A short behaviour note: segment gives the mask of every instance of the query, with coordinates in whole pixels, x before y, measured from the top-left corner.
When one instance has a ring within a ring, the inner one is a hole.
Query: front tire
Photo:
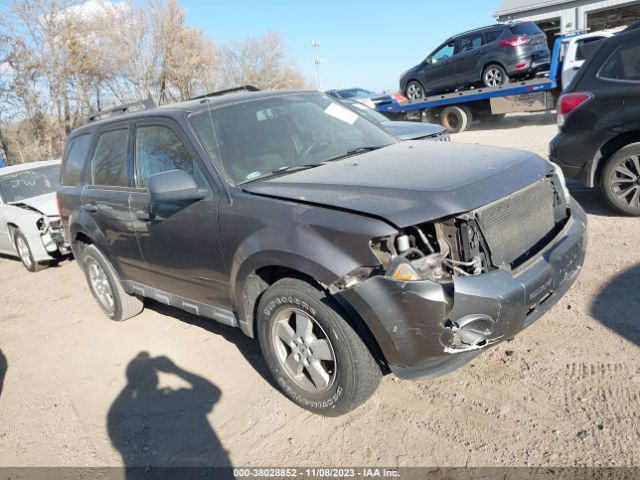
[[[138,314],[143,310],[144,304],[138,297],[128,294],[123,288],[115,271],[105,256],[93,245],[88,245],[82,249],[82,265],[90,289],[99,306],[108,317],[115,321],[123,321]]]
[[[423,87],[418,81],[412,80],[407,85],[405,91],[405,95],[409,100],[410,102],[414,102],[422,100],[425,96],[425,92]]]
[[[15,230],[14,235],[14,245],[21,261],[26,270],[33,273],[41,270],[47,268],[48,264],[36,262],[34,258],[30,247],[28,241],[23,233],[19,230]]]
[[[354,409],[366,401],[376,391],[383,374],[368,348],[350,325],[344,312],[333,299],[304,281],[286,278],[278,281],[265,292],[259,304],[257,315],[259,341],[264,358],[274,378],[285,395],[303,408],[324,416],[339,416]]]
[[[497,64],[491,64],[484,68],[482,75],[483,85],[488,88],[495,87],[508,84],[510,79],[505,69],[501,66]]]
[[[634,143],[622,148],[611,157],[606,164],[602,172],[601,179],[601,187],[606,200],[611,207],[618,212],[630,216],[640,216],[640,143]]]

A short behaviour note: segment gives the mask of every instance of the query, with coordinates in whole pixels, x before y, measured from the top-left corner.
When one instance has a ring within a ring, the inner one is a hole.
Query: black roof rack
[[[143,107],[143,110],[147,110],[152,109],[157,107],[151,96],[145,100],[138,101],[125,104],[115,107],[109,109],[101,110],[91,114],[88,118],[88,122],[94,121],[100,117],[106,115],[113,114],[117,112],[123,114],[127,112],[134,107]]]
[[[260,91],[260,89],[252,85],[245,85],[214,92],[207,93],[194,97],[193,97],[188,100],[195,100],[204,99],[209,97],[220,96],[231,93],[243,91],[253,92]]]

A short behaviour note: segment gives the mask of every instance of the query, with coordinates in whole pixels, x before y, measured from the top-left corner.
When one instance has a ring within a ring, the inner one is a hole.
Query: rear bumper
[[[488,347],[510,338],[530,325],[551,308],[570,287],[578,276],[584,260],[586,216],[575,200],[572,204],[572,215],[563,229],[549,245],[523,269],[514,273],[500,270],[472,277],[457,277],[453,283],[453,291],[431,281],[397,282],[387,277],[377,276],[340,293],[341,298],[350,304],[369,326],[392,371],[401,378],[416,379],[438,376],[454,370],[472,359]],[[468,341],[475,336],[482,335],[484,340],[472,345]]]
[[[573,134],[569,135],[561,132],[556,135],[551,141],[549,145],[549,157],[550,161],[558,165],[563,171],[566,177],[576,180],[590,188],[594,187],[597,180],[596,173],[599,157],[593,153],[599,151],[597,145],[593,143],[594,139],[591,130],[577,135]]]
[[[515,76],[532,73],[549,67],[551,60],[550,54],[547,50],[546,52],[540,52],[532,54],[523,55],[510,60],[506,67],[509,76]]]

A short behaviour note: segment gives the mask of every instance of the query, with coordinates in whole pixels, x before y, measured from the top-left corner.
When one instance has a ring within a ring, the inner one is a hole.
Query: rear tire
[[[108,317],[115,321],[123,321],[139,314],[145,308],[142,300],[135,296],[127,293],[123,288],[115,271],[105,256],[93,245],[88,245],[82,249],[82,265],[90,289],[99,306]]]
[[[412,80],[407,85],[405,91],[405,95],[410,102],[414,102],[422,100],[425,96],[425,92],[423,87],[418,81]]]
[[[505,69],[501,66],[497,64],[488,65],[483,71],[482,74],[483,85],[488,88],[495,87],[508,84],[510,79]]]
[[[612,156],[607,162],[602,172],[600,180],[603,193],[607,202],[614,210],[625,215],[632,216],[640,216],[640,143],[634,143],[622,148]]]
[[[33,273],[44,269],[48,267],[48,263],[37,263],[34,258],[26,236],[18,228],[14,232],[14,245],[21,261],[26,270]]]
[[[446,128],[449,133],[457,133],[466,130],[472,121],[471,111],[466,107],[462,106],[449,106],[442,110],[440,117],[441,125]]]
[[[382,372],[366,345],[348,322],[347,316],[334,299],[302,280],[287,278],[276,282],[263,294],[257,313],[257,329],[262,352],[270,371],[283,393],[301,407],[323,416],[339,416],[354,409],[366,401],[376,390],[382,377]]]

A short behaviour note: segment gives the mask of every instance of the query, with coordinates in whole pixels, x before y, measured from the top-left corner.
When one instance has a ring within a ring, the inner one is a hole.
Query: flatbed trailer
[[[540,112],[554,109],[561,90],[560,86],[562,38],[555,39],[549,72],[544,76],[500,86],[484,88],[471,88],[467,90],[430,96],[418,101],[401,104],[397,103],[378,106],[377,110],[393,119],[414,120],[442,124],[451,134],[466,130],[474,119],[486,122],[500,120],[506,113],[523,112]]]

